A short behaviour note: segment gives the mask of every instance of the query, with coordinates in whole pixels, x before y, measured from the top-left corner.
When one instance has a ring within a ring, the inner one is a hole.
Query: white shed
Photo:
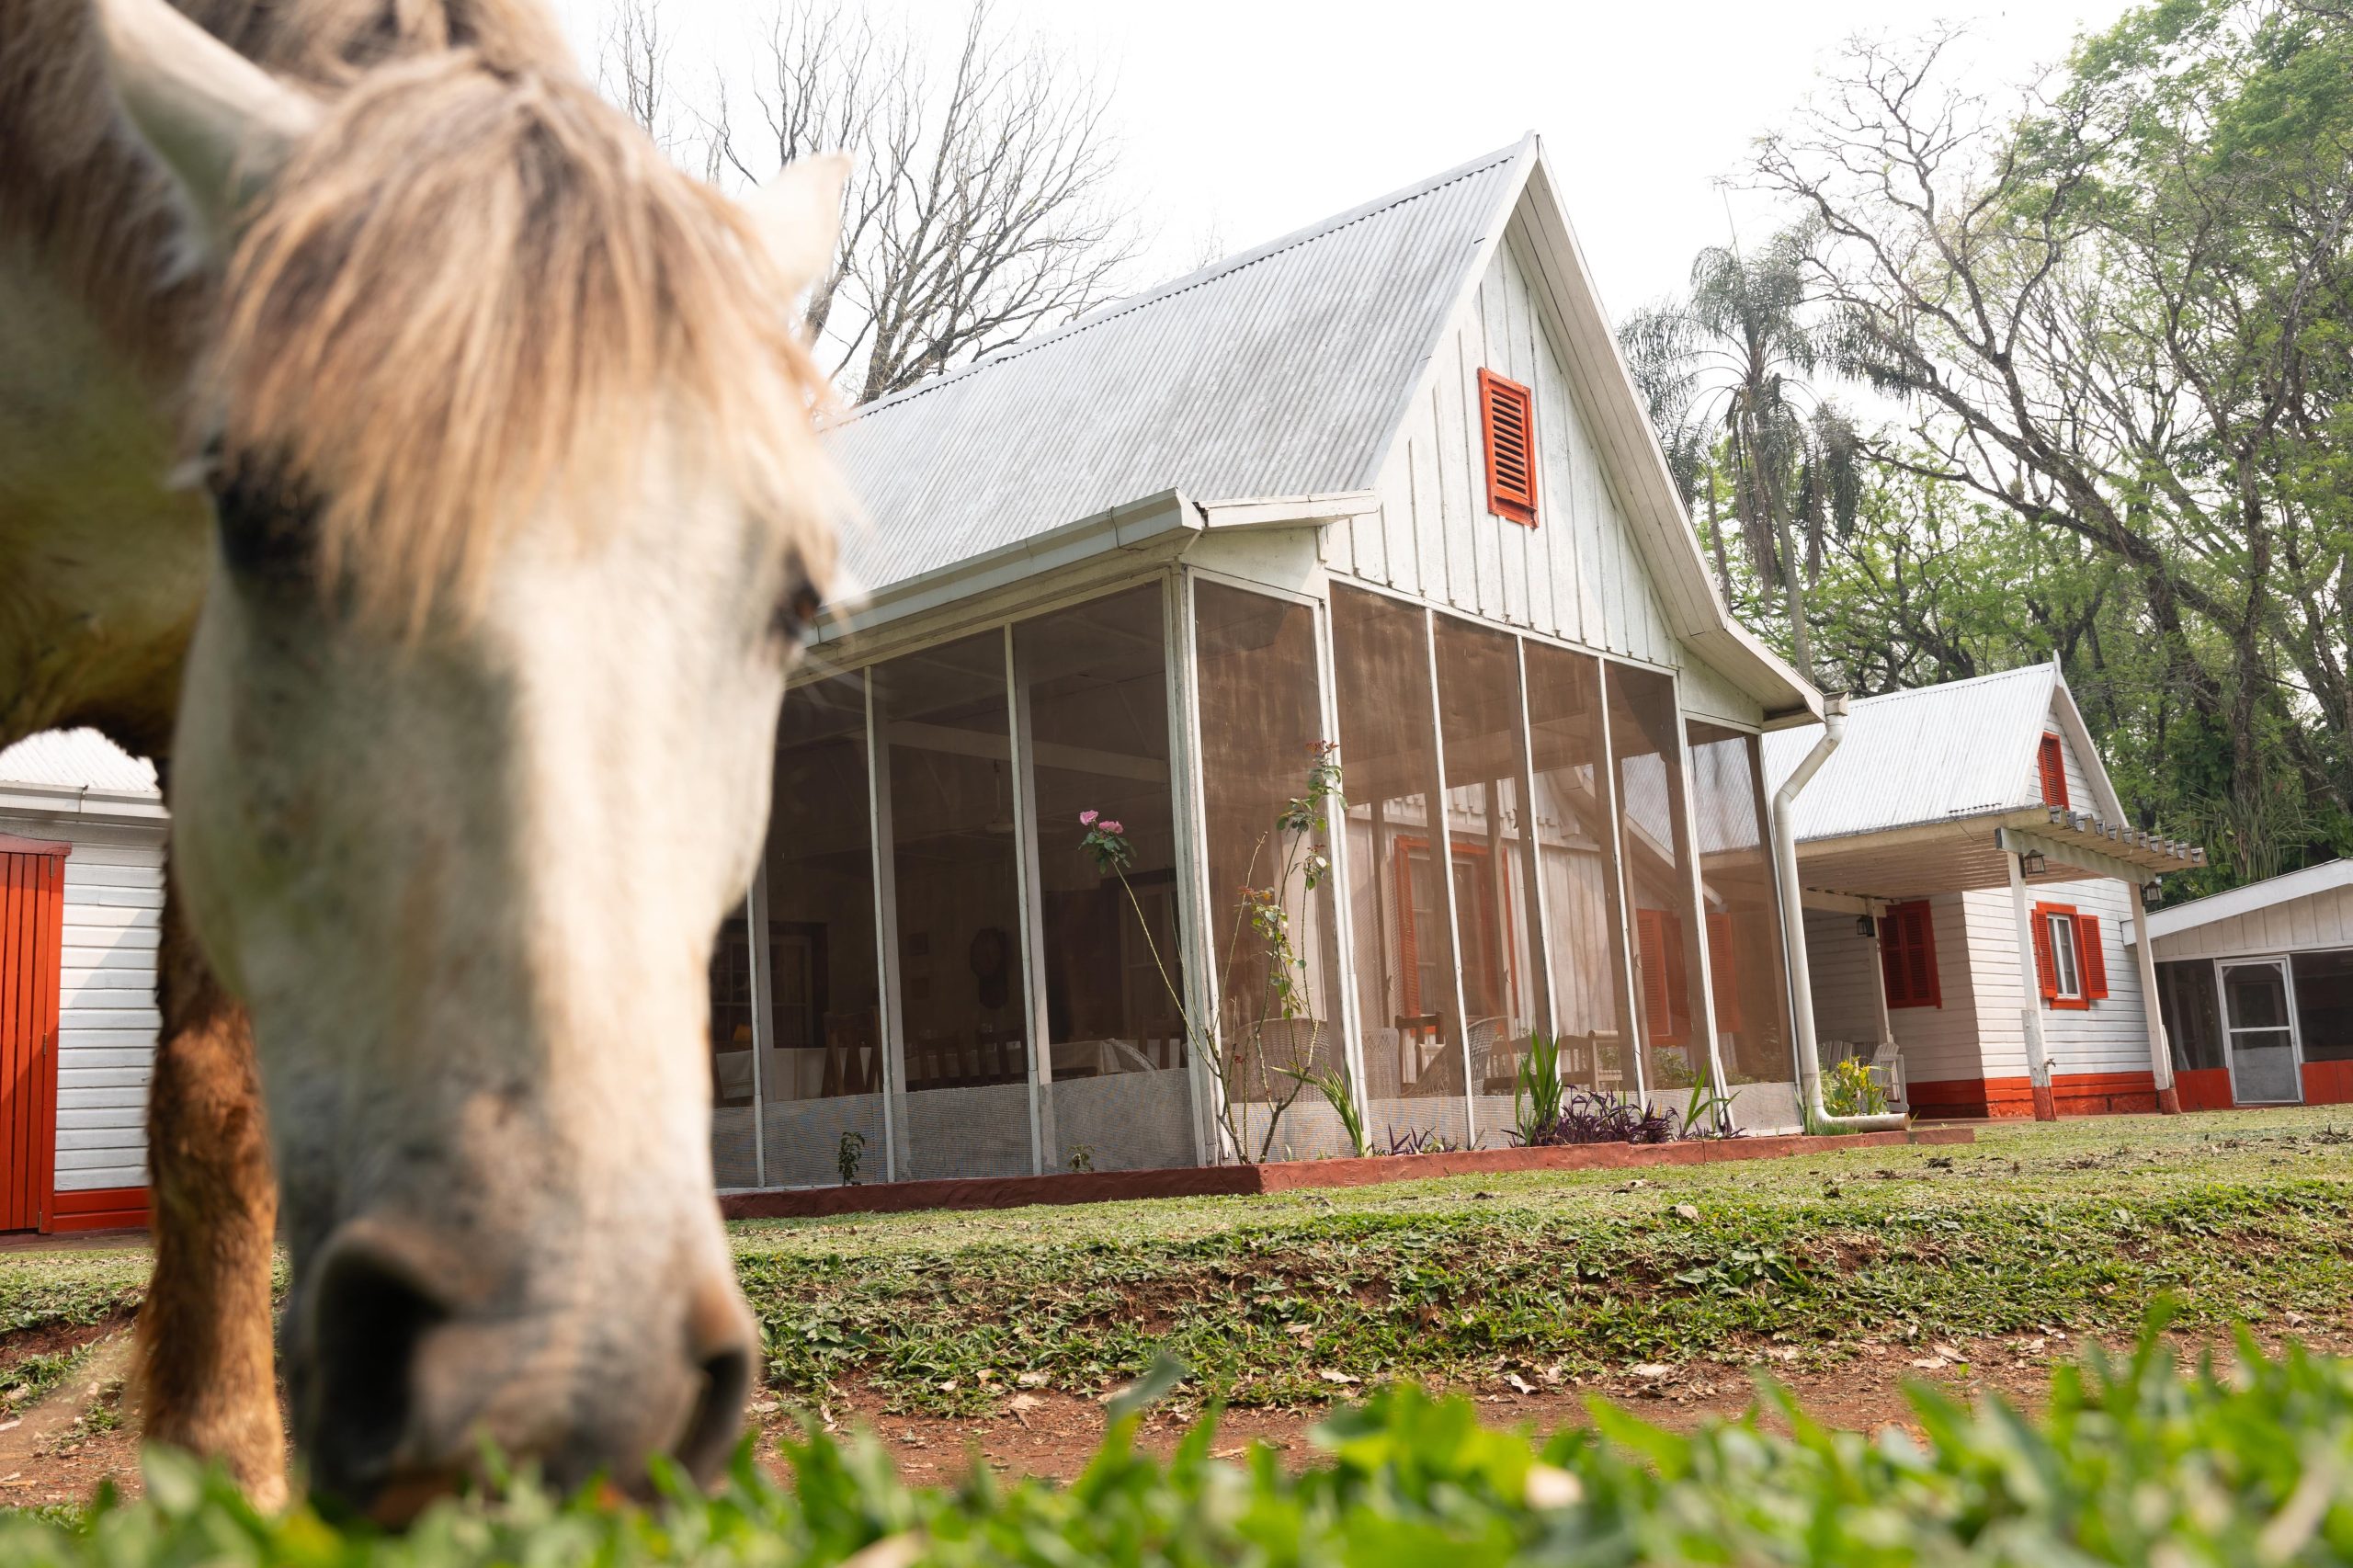
[[[155,996],[166,822],[153,769],[90,730],[36,734],[0,753],[0,1230],[86,1230],[142,1224],[146,1217],[145,1105],[160,1021]]]
[[[2154,912],[2148,921],[2164,1017],[2181,1062],[2184,1095],[2209,1105],[2353,1102],[2353,862],[2336,860]]]

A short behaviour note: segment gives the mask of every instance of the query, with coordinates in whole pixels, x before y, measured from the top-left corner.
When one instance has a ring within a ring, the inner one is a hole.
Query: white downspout
[[[1821,1096],[1821,1074],[1796,848],[1793,805],[1798,795],[1841,743],[1847,714],[1847,699],[1844,692],[1825,695],[1824,733],[1773,797],[1772,827],[1797,1045],[1802,1106],[1807,1130],[1837,1129],[1859,1131],[1899,1130],[1909,1124],[1904,1112],[1834,1118],[1825,1111]]]

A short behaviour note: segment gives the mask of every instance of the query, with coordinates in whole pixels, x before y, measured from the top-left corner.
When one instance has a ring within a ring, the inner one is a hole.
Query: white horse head
[[[217,564],[189,660],[174,759],[175,859],[198,934],[255,1026],[295,1281],[282,1334],[300,1444],[318,1485],[388,1513],[460,1471],[483,1437],[567,1482],[600,1470],[630,1482],[661,1451],[708,1476],[731,1446],[759,1353],[713,1203],[705,1034],[711,934],[748,881],[767,816],[775,716],[801,629],[832,571],[834,489],[811,422],[823,385],[792,333],[794,294],[830,259],[843,165],[813,160],[740,208],[667,166],[645,138],[577,80],[491,67],[462,50],[379,69],[324,106],[267,76],[156,0],[105,0],[110,67],[129,116],[188,190],[199,243],[219,246],[227,275],[219,340],[194,398],[218,514]]]

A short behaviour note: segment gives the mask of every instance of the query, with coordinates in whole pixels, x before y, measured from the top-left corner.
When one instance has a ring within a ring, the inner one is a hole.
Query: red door
[[[63,866],[67,846],[0,835],[0,1231],[27,1231],[40,1227],[53,1185],[57,1034],[59,1026]]]

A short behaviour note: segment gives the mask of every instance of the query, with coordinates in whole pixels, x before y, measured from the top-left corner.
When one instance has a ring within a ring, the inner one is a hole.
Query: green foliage
[[[1565,1087],[1559,1070],[1560,1044],[1556,1037],[1539,1031],[1530,1036],[1528,1051],[1519,1064],[1515,1085],[1515,1122],[1522,1144],[1534,1144],[1561,1122]]]
[[[1611,1375],[1634,1363],[1721,1357],[1745,1365],[1768,1343],[1812,1363],[1835,1364],[1890,1342],[2041,1333],[2043,1325],[2129,1337],[2146,1302],[2169,1290],[2188,1298],[2187,1323],[2209,1329],[2290,1312],[2332,1321],[2353,1292],[2353,1141],[2312,1110],[2232,1117],[2225,1148],[2207,1118],[1988,1128],[1975,1147],[1860,1148],[1788,1160],[1647,1168],[1633,1187],[1623,1170],[1472,1176],[1289,1196],[1094,1205],[1050,1213],[891,1215],[738,1227],[739,1277],[766,1333],[770,1384],[811,1404],[845,1393],[896,1410],[972,1415],[1001,1411],[1025,1380],[1089,1399],[1140,1376],[1164,1349],[1195,1369],[1183,1398],[1256,1406],[1325,1400],[1334,1371],[1365,1381],[1407,1376],[1491,1384],[1511,1369],[1525,1378]],[[1775,1254],[1790,1270],[1737,1295],[1682,1282],[1686,1271],[1736,1264],[1740,1253]]]
[[[1593,1426],[1542,1438],[1484,1427],[1467,1400],[1435,1400],[1408,1384],[1381,1389],[1314,1430],[1322,1463],[1294,1471],[1255,1445],[1240,1465],[1213,1460],[1214,1421],[1197,1423],[1165,1463],[1136,1449],[1141,1403],[1182,1373],[1172,1366],[1113,1414],[1102,1449],[1070,1486],[995,1478],[979,1464],[952,1489],[908,1488],[870,1439],[813,1435],[783,1449],[793,1480],[780,1484],[743,1455],[721,1494],[706,1500],[677,1485],[652,1510],[554,1499],[523,1483],[502,1500],[440,1504],[403,1538],[339,1532],[311,1512],[261,1517],[223,1481],[168,1454],[151,1457],[145,1500],[103,1503],[81,1521],[22,1515],[0,1520],[0,1559],[18,1568],[142,1568],[149,1564],[479,1568],[507,1564],[900,1565],[1359,1565],[1548,1563],[1596,1568],[1655,1562],[1845,1565],[2346,1563],[2353,1561],[2353,1366],[2293,1349],[2268,1360],[2246,1342],[2231,1366],[2179,1369],[2155,1339],[2155,1316],[2136,1354],[2120,1363],[2096,1355],[2054,1375],[2046,1414],[2032,1420],[1995,1399],[1968,1409],[1924,1388],[1911,1393],[1920,1440],[1827,1430],[1768,1381],[1758,1402],[1789,1429],[1783,1437],[1751,1418],[1678,1436],[1597,1402]]]
[[[1857,1058],[1847,1058],[1834,1064],[1822,1074],[1823,1108],[1832,1116],[1849,1117],[1884,1114],[1889,1108],[1888,1096],[1873,1075],[1869,1062]]]
[[[1344,1065],[1326,1071],[1290,1068],[1276,1069],[1293,1080],[1317,1089],[1339,1120],[1354,1157],[1366,1157],[1370,1152],[1363,1116]]]

